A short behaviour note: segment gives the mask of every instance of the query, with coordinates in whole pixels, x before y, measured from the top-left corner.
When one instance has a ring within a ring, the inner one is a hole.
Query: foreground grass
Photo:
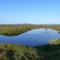
[[[60,45],[42,45],[44,46],[39,46],[35,47],[37,50],[37,52],[39,56],[38,60],[60,60]]]
[[[8,59],[13,60],[60,60],[60,45],[49,45],[51,44],[47,45],[37,46],[33,47],[25,46],[18,45],[8,44],[0,44],[0,60],[10,60]],[[9,53],[9,54],[8,55],[8,53]],[[12,55],[11,56],[11,54],[12,54]]]
[[[17,45],[5,44],[0,44],[0,60],[7,60],[11,59],[12,60],[37,60],[38,56],[36,51],[35,48],[30,47],[26,46],[23,46],[19,45],[21,46]],[[13,56],[14,58],[15,59],[12,58]],[[8,55],[6,54],[9,53]],[[9,55],[10,53],[10,57]],[[12,54],[12,55],[11,56],[11,54]]]

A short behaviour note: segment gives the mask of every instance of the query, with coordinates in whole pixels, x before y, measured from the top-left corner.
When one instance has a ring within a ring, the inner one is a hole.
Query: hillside
[[[60,58],[60,45],[45,45],[32,47],[19,45],[3,44],[0,44],[0,60],[10,60],[8,59],[15,60],[53,60],[51,59],[55,60],[59,60]],[[9,53],[9,54],[8,55],[8,53]],[[11,56],[11,54],[12,54],[12,55]]]

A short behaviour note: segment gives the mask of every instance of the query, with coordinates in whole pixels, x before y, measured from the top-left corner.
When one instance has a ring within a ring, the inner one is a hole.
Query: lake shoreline
[[[54,29],[58,31],[60,34],[60,27],[59,29],[60,25],[31,25],[33,24],[29,25],[30,24],[22,25],[24,24],[20,25],[0,25],[0,35],[13,36],[15,36],[23,33],[33,29],[38,29],[42,28],[49,29]]]

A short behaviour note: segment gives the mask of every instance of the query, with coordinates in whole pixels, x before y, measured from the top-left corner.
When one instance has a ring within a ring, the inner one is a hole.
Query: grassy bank
[[[8,59],[15,60],[37,60],[38,57],[37,52],[35,49],[35,48],[30,47],[26,46],[23,46],[19,45],[21,46],[17,45],[5,44],[0,44],[0,60],[10,60]]]
[[[9,25],[3,26],[4,25],[0,26],[0,35],[5,35],[12,36],[21,34],[28,31],[32,29],[30,26],[26,26],[22,25],[23,26],[19,26],[11,25],[13,26]]]
[[[49,40],[48,43],[51,45],[59,45],[60,43],[60,39],[51,39],[53,40]]]
[[[45,45],[32,47],[24,46],[18,45],[4,44],[0,44],[0,60],[10,60],[8,59],[15,60],[59,60],[60,58],[60,45]],[[9,54],[8,55],[8,53],[9,53]],[[11,54],[12,54],[12,55],[11,56]]]
[[[21,25],[0,25],[0,35],[5,35],[12,36],[21,34],[30,30],[34,29],[43,28],[47,28],[54,29],[60,32],[60,25],[37,25],[27,24],[23,24]]]

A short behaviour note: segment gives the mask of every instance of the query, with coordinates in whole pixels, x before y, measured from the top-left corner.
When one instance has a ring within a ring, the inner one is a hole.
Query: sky
[[[34,24],[60,24],[60,0],[0,0],[0,24],[19,24],[28,23],[31,24],[29,23]]]

